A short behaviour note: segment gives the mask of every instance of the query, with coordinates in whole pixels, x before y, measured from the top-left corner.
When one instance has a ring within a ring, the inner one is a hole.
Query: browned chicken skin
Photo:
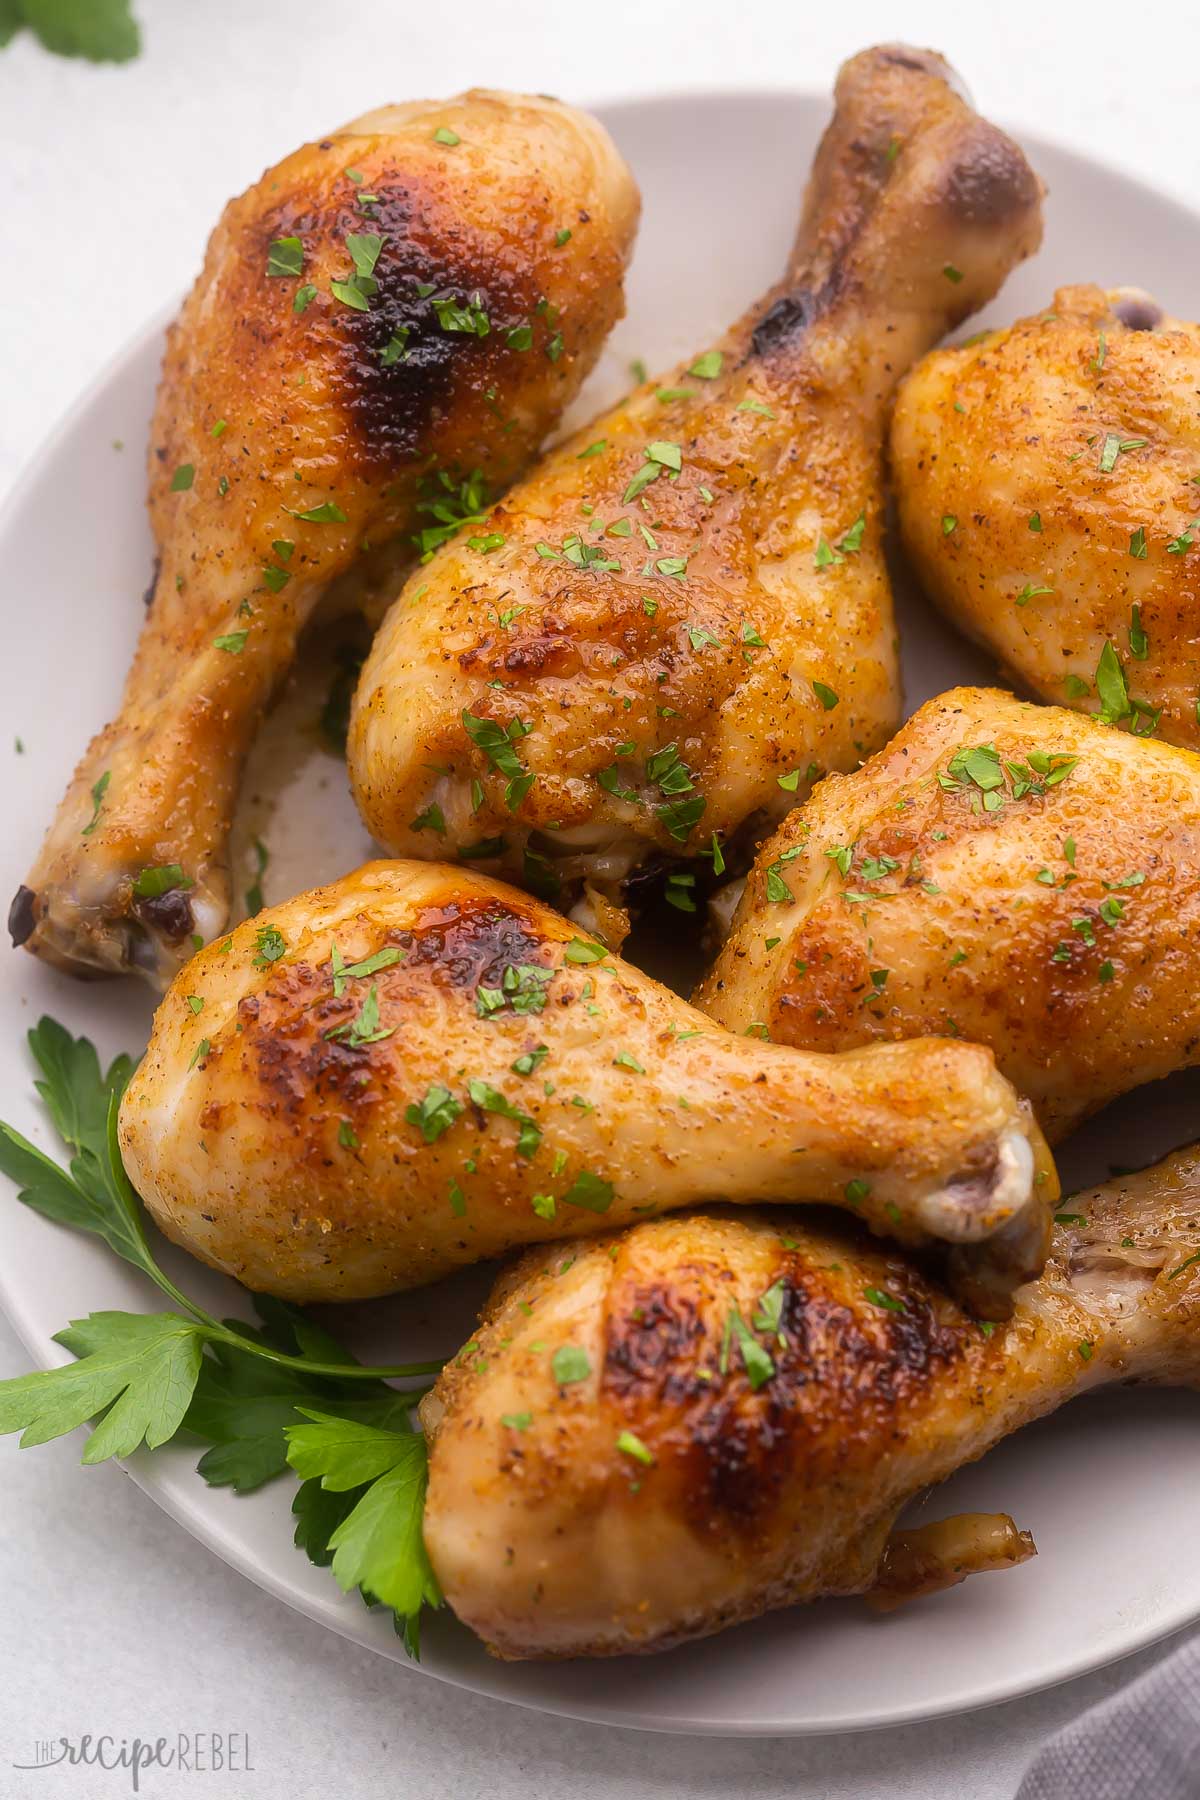
[[[153,594],[118,716],[89,746],[9,921],[14,941],[78,974],[132,969],[162,987],[191,952],[193,933],[207,940],[224,926],[228,910],[227,831],[245,754],[307,617],[341,577],[366,604],[399,556],[412,560],[414,531],[438,526],[428,503],[455,499],[472,472],[501,487],[519,472],[578,388],[622,307],[622,280],[638,217],[637,189],[607,136],[589,117],[548,99],[476,91],[452,100],[387,107],[288,157],[227,208],[210,242],[204,269],[170,332],[151,439],[149,506],[160,558]]]
[[[899,394],[891,435],[892,462],[903,542],[923,584],[951,621],[995,653],[1020,684],[1048,700],[1117,718],[1133,729],[1200,750],[1200,407],[1200,327],[1169,318],[1141,291],[1087,286],[1059,289],[1049,309],[960,347],[938,350],[911,372]]]
[[[1200,756],[1133,736],[1068,711],[1022,702],[996,690],[959,688],[925,704],[886,749],[854,775],[828,778],[763,847],[716,962],[696,993],[696,1004],[735,1032],[755,1025],[776,1041],[827,1052],[943,1031],[988,1045],[1015,1087],[1031,1100],[1052,1142],[1118,1094],[1200,1060]]]
[[[131,1179],[167,1235],[251,1287],[300,1300],[352,1299],[413,1286],[524,1243],[585,1234],[705,1199],[823,1201],[850,1206],[877,1231],[913,1245],[950,1242],[959,1282],[1002,1312],[1015,1282],[1042,1265],[1056,1178],[1032,1118],[980,1047],[934,1040],[819,1058],[727,1034],[634,967],[581,937],[567,919],[516,889],[439,864],[379,862],[259,915],[192,959],[159,1007],[150,1044],[121,1106],[120,1143]]]
[[[969,1517],[888,1540],[898,1513],[910,1498],[1080,1392],[1112,1380],[1200,1386],[1200,1159],[1194,1150],[1072,1200],[1078,1222],[1058,1226],[1045,1274],[1019,1291],[1009,1324],[984,1328],[908,1261],[854,1233],[797,1214],[685,1215],[644,1223],[613,1237],[531,1251],[499,1281],[471,1344],[446,1370],[421,1410],[432,1442],[424,1538],[450,1607],[499,1655],[518,1659],[658,1650],[795,1602],[864,1592],[886,1605],[970,1571],[1022,1561],[1033,1545],[1005,1519]]]
[[[367,826],[396,854],[470,857],[552,896],[587,880],[612,897],[644,862],[714,855],[717,841],[761,834],[824,769],[852,767],[894,729],[900,706],[891,596],[883,559],[882,437],[897,377],[947,329],[984,303],[1041,237],[1040,185],[1016,146],[963,102],[942,59],[896,46],[864,51],[838,75],[835,114],[819,149],[786,275],[713,349],[648,384],[561,447],[506,497],[474,540],[459,539],[410,582],[380,631],[361,677],[348,742],[352,780]]]

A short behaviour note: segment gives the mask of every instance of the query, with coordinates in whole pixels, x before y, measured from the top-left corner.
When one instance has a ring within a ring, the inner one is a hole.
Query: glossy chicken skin
[[[476,91],[451,100],[386,107],[288,157],[227,208],[210,241],[205,266],[169,335],[150,444],[150,510],[159,556],[153,594],[118,716],[90,744],[9,921],[14,940],[76,974],[132,969],[162,987],[191,952],[193,932],[208,939],[225,925],[229,904],[226,838],[242,764],[272,690],[290,665],[299,631],[321,598],[375,605],[374,591],[398,560],[415,558],[414,534],[437,525],[428,503],[455,497],[473,471],[500,487],[519,472],[576,391],[622,307],[622,280],[638,217],[638,191],[605,132],[589,117],[548,99]]]
[[[806,1216],[693,1214],[657,1220],[585,1244],[532,1250],[498,1283],[469,1349],[446,1368],[421,1410],[432,1442],[424,1537],[438,1580],[454,1612],[503,1658],[564,1657],[658,1650],[799,1601],[871,1591],[886,1604],[974,1568],[1021,1560],[1033,1547],[1002,1520],[946,1521],[941,1549],[929,1529],[888,1540],[897,1513],[914,1495],[1082,1391],[1113,1380],[1200,1386],[1200,1160],[1193,1150],[1071,1202],[1084,1222],[1058,1228],[1045,1274],[1018,1292],[1011,1322],[988,1333],[908,1260]]]
[[[377,863],[250,920],[188,964],[158,1009],[149,1047],[121,1106],[120,1139],[127,1170],[155,1219],[172,1238],[252,1288],[307,1301],[351,1299],[416,1285],[526,1242],[582,1235],[705,1198],[830,1201],[856,1207],[875,1229],[910,1243],[954,1242],[960,1280],[983,1287],[999,1307],[1023,1268],[1042,1266],[1055,1179],[1035,1127],[985,1049],[936,1041],[821,1059],[729,1035],[527,894],[433,863]]]
[[[930,701],[911,718],[886,750],[852,776],[829,778],[763,847],[716,962],[695,996],[697,1004],[734,1031],[760,1020],[774,1041],[830,1052],[939,1031],[988,1044],[1053,1141],[1114,1096],[1200,1059],[1200,758],[1188,751],[1134,737],[1068,711],[1022,702],[996,690],[962,688]]]
[[[390,851],[415,856],[469,855],[550,896],[586,880],[611,899],[642,862],[711,855],[714,841],[762,834],[823,769],[853,767],[894,729],[900,707],[892,603],[882,552],[881,454],[885,417],[898,375],[948,328],[985,302],[1040,238],[1040,185],[1017,148],[959,98],[947,65],[934,55],[890,46],[857,55],[838,76],[835,115],[819,149],[786,275],[714,348],[647,384],[541,462],[472,539],[457,539],[408,585],[378,635],[358,687],[348,747],[352,780],[368,828]]]
[[[1200,457],[1200,327],[1171,319],[1141,291],[1084,286],[1058,290],[1051,308],[962,347],[936,351],[914,370],[901,389],[892,426],[891,452],[903,542],[926,589],[952,621],[997,655],[1019,684],[1046,699],[1094,713],[1104,709],[1144,732],[1159,713],[1157,736],[1200,750],[1200,546],[1197,541]]]

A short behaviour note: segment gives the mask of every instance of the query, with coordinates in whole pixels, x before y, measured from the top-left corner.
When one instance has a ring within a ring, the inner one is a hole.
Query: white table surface
[[[811,1],[607,0],[600,7],[555,0],[134,0],[147,40],[141,60],[117,70],[63,62],[24,39],[0,54],[0,500],[52,425],[148,314],[192,280],[207,231],[225,201],[288,148],[379,102],[482,85],[537,89],[581,101],[678,87],[828,86],[839,60],[870,42],[902,36],[948,53],[989,115],[1066,141],[1190,200],[1197,186],[1191,8],[1161,0],[1148,30],[1092,0],[1009,0],[1001,10],[941,0],[821,8]],[[857,1737],[799,1741],[670,1740],[550,1719],[452,1690],[332,1637],[250,1586],[168,1520],[113,1467],[81,1471],[75,1439],[24,1454],[0,1438],[0,1797],[93,1800],[129,1792],[127,1775],[63,1769],[17,1774],[39,1737],[97,1732],[148,1737],[184,1730],[247,1732],[254,1773],[144,1777],[149,1799],[307,1800],[309,1795],[575,1800],[664,1796],[801,1796],[805,1800],[1009,1800],[1032,1753],[1056,1726],[1156,1661],[1156,1650],[1054,1692],[967,1718]],[[23,1351],[0,1320],[0,1379],[29,1367]],[[7,644],[35,596],[8,594]],[[140,448],[131,446],[131,480],[140,481]]]

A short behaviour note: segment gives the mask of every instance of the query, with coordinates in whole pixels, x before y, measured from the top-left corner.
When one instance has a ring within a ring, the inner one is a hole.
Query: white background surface
[[[1189,200],[1197,185],[1194,66],[1183,4],[1162,0],[1145,32],[1109,4],[1016,0],[990,12],[949,0],[916,0],[902,9],[862,0],[851,11],[758,0],[754,6],[612,0],[591,9],[562,0],[135,0],[146,31],[143,59],[119,70],[62,63],[24,39],[0,55],[0,209],[5,275],[0,284],[0,498],[57,417],[150,311],[189,282],[222,203],[291,146],[385,100],[452,91],[472,83],[533,88],[583,100],[669,88],[750,85],[828,87],[840,59],[873,40],[900,36],[944,50],[989,115],[1063,139]],[[1044,1697],[966,1719],[855,1739],[744,1743],[655,1738],[545,1719],[434,1684],[334,1639],[260,1594],[179,1531],[113,1468],[80,1471],[74,1441],[22,1455],[7,1438],[0,1441],[0,1800],[41,1794],[95,1800],[129,1791],[125,1776],[60,1770],[17,1775],[38,1737],[91,1730],[149,1737],[186,1729],[248,1732],[255,1773],[148,1779],[150,1800],[186,1795],[271,1800],[314,1794],[591,1800],[591,1796],[803,1796],[805,1800],[1010,1800],[1029,1755],[1055,1726],[1155,1660],[1156,1652]],[[7,653],[36,619],[36,595],[7,594]],[[28,1366],[9,1330],[0,1323],[0,1377]],[[35,651],[33,669],[53,679],[53,647]],[[141,446],[129,445],[130,481],[141,485]]]

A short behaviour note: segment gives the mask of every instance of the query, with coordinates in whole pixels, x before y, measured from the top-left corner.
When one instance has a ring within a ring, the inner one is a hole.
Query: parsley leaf
[[[439,1607],[443,1599],[424,1546],[422,1524],[429,1465],[424,1438],[411,1431],[380,1428],[331,1416],[314,1409],[301,1408],[306,1422],[287,1427],[288,1459],[294,1471],[306,1482],[319,1480],[324,1492],[358,1494],[355,1503],[330,1532],[325,1542],[332,1555],[332,1572],[344,1592],[358,1588],[366,1599],[389,1606],[405,1624],[405,1641],[412,1655],[418,1652],[417,1624],[422,1606]]]
[[[419,1103],[410,1104],[406,1110],[406,1121],[418,1126],[426,1143],[432,1144],[450,1127],[463,1111],[463,1105],[442,1084],[432,1084]]]
[[[9,0],[0,7],[0,47],[9,40],[22,23],[29,25],[45,48],[58,55],[83,58],[95,62],[125,62],[137,57],[141,48],[140,30],[130,11],[129,0]]]
[[[333,1561],[335,1576],[393,1607],[411,1653],[418,1651],[417,1616],[422,1605],[439,1603],[420,1535],[425,1475],[425,1441],[410,1430],[409,1410],[415,1396],[390,1389],[385,1380],[435,1373],[439,1363],[365,1369],[301,1311],[276,1300],[256,1298],[262,1329],[235,1320],[223,1325],[186,1297],[153,1260],[137,1199],[121,1164],[116,1134],[117,1105],[133,1067],[128,1057],[118,1057],[104,1073],[91,1044],[46,1018],[28,1036],[42,1076],[36,1086],[73,1156],[65,1170],[6,1125],[0,1125],[0,1170],[18,1183],[21,1200],[57,1223],[100,1235],[117,1254],[143,1271],[181,1310],[149,1315],[105,1311],[74,1322],[56,1337],[76,1361],[0,1383],[0,1432],[21,1432],[23,1446],[41,1443],[95,1420],[82,1460],[88,1464],[168,1442],[181,1427],[209,1442],[199,1470],[208,1482],[247,1491],[284,1472],[291,1452],[284,1435],[302,1420],[336,1422],[335,1444],[310,1451],[334,1459],[317,1471],[336,1493],[348,1439],[361,1444],[370,1431],[403,1441],[375,1459],[381,1470],[344,1504],[327,1504],[316,1476],[307,1478],[296,1499],[296,1540],[318,1564]]]

